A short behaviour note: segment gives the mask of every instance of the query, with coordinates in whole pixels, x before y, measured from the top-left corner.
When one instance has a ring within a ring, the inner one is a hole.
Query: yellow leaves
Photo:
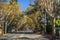
[[[17,11],[19,15],[23,15],[23,13],[20,9],[20,11]]]
[[[20,5],[16,4],[13,6],[17,7]]]
[[[25,26],[26,29],[30,27],[29,26],[27,23]]]
[[[17,4],[6,4],[4,7],[5,12],[8,14],[10,13],[11,10],[12,12],[13,13],[18,13],[19,7],[19,5]]]
[[[33,20],[31,18],[27,18],[27,20],[28,24],[32,24],[33,22]]]
[[[35,14],[32,14],[30,16],[33,20],[35,16]]]
[[[40,14],[40,13],[41,12],[37,11],[33,14],[33,12],[30,16],[30,18],[32,18],[33,23],[31,23],[33,27],[34,26],[36,25],[38,27],[39,27],[39,23],[40,17],[39,18]],[[32,20],[27,20],[30,21]],[[29,22],[28,21],[28,23],[29,23]]]
[[[22,26],[22,22],[19,21],[17,24],[18,27]]]
[[[14,26],[16,24],[17,27],[22,26],[22,23],[20,19],[22,17],[19,15],[24,15],[21,13],[23,13],[20,9],[21,7],[22,6],[15,3],[13,4],[7,4],[1,5],[0,3],[0,8],[4,8],[2,10],[0,9],[1,10],[0,14],[2,12],[4,18],[5,18],[9,19],[7,20],[8,22],[7,26],[8,26],[13,23]],[[6,15],[7,15],[7,16],[6,17]],[[5,22],[5,19],[4,20]]]
[[[6,5],[4,8],[4,10],[7,10],[8,6]]]
[[[2,3],[0,3],[0,6],[5,5]]]
[[[6,14],[10,13],[11,9],[12,9],[12,5],[5,5],[4,9],[2,10],[4,10]]]
[[[32,19],[27,16],[24,16],[24,20],[28,23],[26,24],[32,25],[33,21]]]
[[[22,7],[21,3],[20,5],[18,5],[19,8],[23,8]]]
[[[27,11],[26,9],[27,12],[35,8],[32,6],[31,5],[28,9]]]
[[[0,8],[2,8],[2,5],[0,5]]]
[[[51,0],[46,0],[47,3],[51,2]]]
[[[38,11],[37,10],[35,17],[36,15],[39,16],[40,12]]]
[[[27,16],[24,16],[24,18],[25,20]]]
[[[13,5],[9,5],[9,7],[8,5],[9,9],[13,8]]]

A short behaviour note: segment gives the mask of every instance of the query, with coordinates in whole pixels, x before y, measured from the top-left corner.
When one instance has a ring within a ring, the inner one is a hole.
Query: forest
[[[36,0],[32,3],[30,5],[27,9],[28,10],[23,11],[21,10],[22,6],[22,5],[17,3],[17,0],[10,0],[8,4],[7,2],[9,1],[5,0],[0,0],[0,27],[2,27],[4,31],[4,33],[6,33],[16,31],[17,32],[18,31],[25,30],[29,30],[29,29],[36,33],[36,32],[39,33],[37,32],[42,33],[54,34],[55,32],[59,33],[59,32],[58,29],[59,31],[58,27],[60,27],[60,1],[58,0]],[[33,5],[33,3],[34,3],[34,4]]]

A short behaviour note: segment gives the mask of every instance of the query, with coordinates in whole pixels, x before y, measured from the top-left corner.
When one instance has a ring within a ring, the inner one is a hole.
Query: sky
[[[18,0],[18,4],[22,4],[22,10],[24,11],[29,7],[31,2],[29,1],[31,0]],[[34,0],[31,1],[33,2]]]
[[[21,4],[22,6],[22,10],[25,11],[30,5],[34,0],[18,0],[18,4]],[[8,0],[7,4],[8,3],[11,1],[9,0]],[[6,2],[4,0],[2,1]]]
[[[24,11],[29,7],[30,3],[30,1],[28,0],[18,0],[18,4],[22,4],[22,10]]]

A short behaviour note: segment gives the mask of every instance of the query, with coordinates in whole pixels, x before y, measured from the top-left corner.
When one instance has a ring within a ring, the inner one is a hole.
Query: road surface
[[[0,37],[0,40],[48,40],[50,39],[44,38],[44,36],[37,34],[35,34],[31,32],[14,32],[12,33],[6,34],[5,33],[3,37]]]

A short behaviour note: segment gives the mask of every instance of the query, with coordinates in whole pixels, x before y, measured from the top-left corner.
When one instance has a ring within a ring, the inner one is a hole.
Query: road
[[[0,37],[0,40],[48,40],[50,39],[44,38],[44,36],[37,34],[35,34],[31,32],[11,32],[13,33],[6,34],[5,33],[3,37]]]

